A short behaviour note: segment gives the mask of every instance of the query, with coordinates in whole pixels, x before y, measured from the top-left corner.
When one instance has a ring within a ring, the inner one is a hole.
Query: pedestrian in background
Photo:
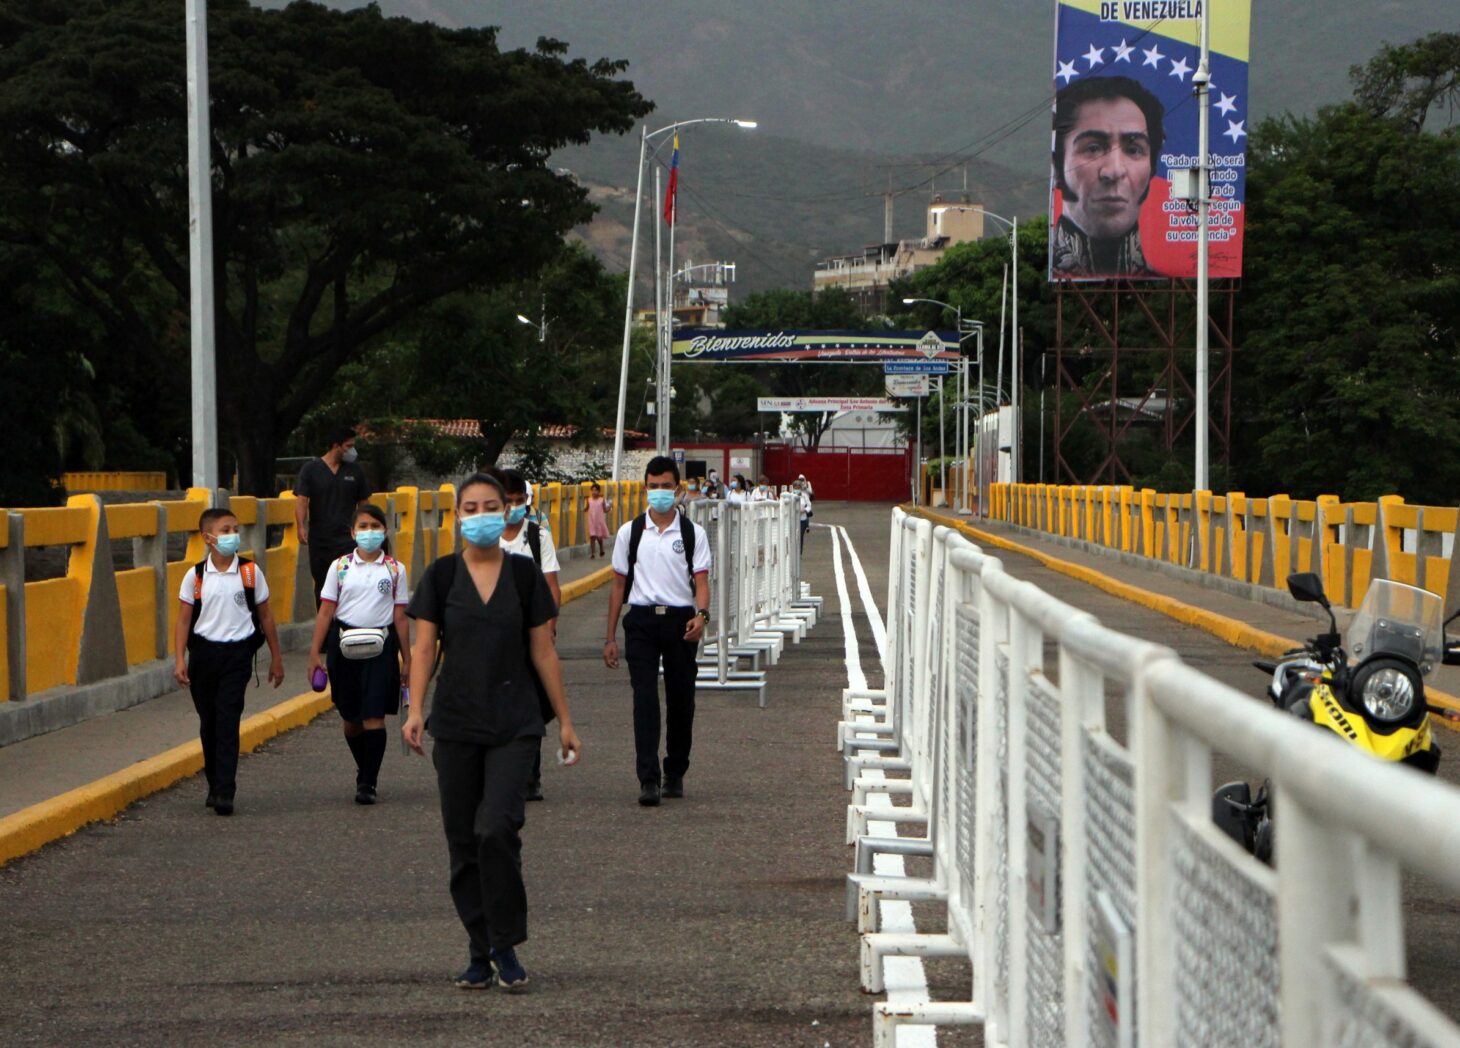
[[[777,497],[772,489],[767,475],[761,474],[758,479],[758,482],[751,495],[750,501],[756,502],[765,501],[774,501]]]
[[[804,554],[804,544],[806,535],[809,530],[812,511],[810,496],[803,481],[797,480],[792,486],[800,527],[800,549]]]
[[[357,547],[334,562],[324,581],[308,663],[311,681],[324,656],[334,705],[341,716],[344,736],[357,768],[355,802],[367,806],[376,803],[379,772],[387,746],[385,716],[398,713],[403,673],[409,678],[410,662],[409,622],[404,612],[410,597],[405,569],[389,554],[386,515],[376,506],[367,504],[356,509],[353,533]]]
[[[587,520],[591,560],[596,556],[606,556],[605,543],[610,536],[607,520],[607,513],[611,506],[605,498],[598,482],[593,482],[583,507]]]
[[[698,645],[709,617],[711,552],[707,532],[674,506],[681,475],[674,459],[658,455],[647,464],[644,483],[649,504],[648,512],[621,526],[615,544],[604,661],[611,670],[619,665],[617,630],[621,610],[628,604],[623,619],[626,653],[632,687],[637,776],[641,787],[639,805],[658,806],[661,797],[682,798],[692,744]],[[659,753],[661,720],[658,685],[661,661],[665,686],[665,754],[661,768]]]
[[[238,556],[241,540],[237,518],[227,509],[213,508],[202,511],[198,528],[209,553],[182,580],[174,641],[175,661],[174,676],[179,684],[188,687],[199,719],[199,733],[208,788],[205,806],[226,817],[234,812],[241,714],[256,652],[266,642],[270,651],[269,682],[277,689],[285,675],[276,627],[271,613],[267,580],[254,563]]]
[[[506,524],[500,544],[504,551],[530,557],[538,567],[547,583],[553,599],[552,631],[555,641],[557,613],[561,606],[560,565],[551,532],[538,523],[527,519],[530,488],[522,474],[514,469],[501,469],[494,472],[503,483],[507,498]],[[539,747],[524,789],[524,799],[528,801],[543,801],[541,782],[541,747]]]
[[[295,518],[300,543],[308,545],[310,567],[318,608],[325,579],[332,565],[356,547],[352,532],[356,509],[368,500],[372,492],[364,472],[357,462],[356,435],[351,427],[341,427],[331,435],[329,447],[325,454],[303,465],[295,485]]]
[[[743,503],[748,501],[747,481],[741,474],[735,474],[729,482],[727,492],[725,497],[726,501],[734,503]]]
[[[560,760],[575,764],[583,750],[571,720],[550,626],[556,610],[546,581],[531,559],[506,553],[499,543],[506,527],[507,493],[499,478],[479,473],[465,479],[459,489],[456,507],[465,549],[438,559],[424,574],[406,613],[417,621],[410,676],[410,710],[401,732],[410,748],[423,755],[425,689],[439,653],[442,667],[431,711],[432,752],[451,867],[449,891],[469,939],[469,965],[454,982],[463,989],[485,989],[497,983],[510,992],[526,990],[529,978],[514,949],[527,939],[527,896],[522,872],[520,831],[525,822],[523,787],[545,731],[532,673],[542,681],[557,719]]]

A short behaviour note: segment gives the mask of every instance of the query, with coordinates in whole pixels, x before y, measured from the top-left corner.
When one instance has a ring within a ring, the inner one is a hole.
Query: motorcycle
[[[1277,708],[1329,731],[1377,759],[1405,764],[1432,775],[1437,772],[1441,754],[1428,720],[1431,712],[1449,716],[1453,712],[1426,702],[1423,681],[1438,664],[1460,665],[1460,642],[1449,644],[1444,629],[1460,615],[1460,609],[1445,619],[1442,598],[1429,591],[1384,579],[1372,582],[1346,633],[1342,636],[1318,574],[1297,572],[1286,579],[1289,592],[1298,601],[1318,604],[1328,613],[1330,629],[1276,661],[1257,661],[1252,664],[1272,676],[1266,696]],[[1262,862],[1271,864],[1273,851],[1270,782],[1263,782],[1254,795],[1250,784],[1239,781],[1222,785],[1213,796],[1213,820],[1219,828]]]

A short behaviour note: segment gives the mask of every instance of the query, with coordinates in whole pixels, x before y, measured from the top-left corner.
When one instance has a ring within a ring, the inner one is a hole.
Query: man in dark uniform
[[[295,517],[301,543],[307,544],[317,606],[325,579],[333,562],[356,547],[352,531],[356,509],[368,500],[372,492],[363,470],[357,463],[356,437],[352,428],[344,427],[332,434],[329,449],[324,455],[305,464],[295,485]]]

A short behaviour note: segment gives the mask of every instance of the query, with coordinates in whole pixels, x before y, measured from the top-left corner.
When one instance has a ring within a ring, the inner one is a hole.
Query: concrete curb
[[[1231,645],[1249,649],[1270,657],[1281,657],[1285,652],[1302,645],[1298,641],[1256,628],[1226,616],[1118,580],[1090,568],[1067,561],[992,533],[980,530],[960,520],[921,507],[912,511],[931,521],[954,528],[979,544],[1015,552],[1033,559],[1052,570],[1086,583],[1114,596],[1137,604],[1214,635]],[[1460,711],[1460,698],[1426,687],[1426,697],[1436,705]],[[1432,716],[1433,721],[1450,730],[1460,732],[1460,728],[1445,719]]]
[[[90,823],[111,819],[135,801],[162,790],[200,771],[203,766],[201,744],[196,739],[0,819],[0,866],[75,832]],[[270,739],[306,724],[333,707],[329,693],[304,693],[244,720],[240,726],[240,753],[252,752]],[[562,586],[562,603],[566,605],[609,582],[613,574],[610,566]]]

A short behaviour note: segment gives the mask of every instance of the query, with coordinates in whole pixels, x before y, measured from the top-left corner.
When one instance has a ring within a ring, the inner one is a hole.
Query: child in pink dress
[[[588,530],[590,542],[590,560],[595,556],[606,556],[604,544],[609,535],[606,513],[607,504],[599,484],[593,483],[590,488],[590,494],[586,502]]]

